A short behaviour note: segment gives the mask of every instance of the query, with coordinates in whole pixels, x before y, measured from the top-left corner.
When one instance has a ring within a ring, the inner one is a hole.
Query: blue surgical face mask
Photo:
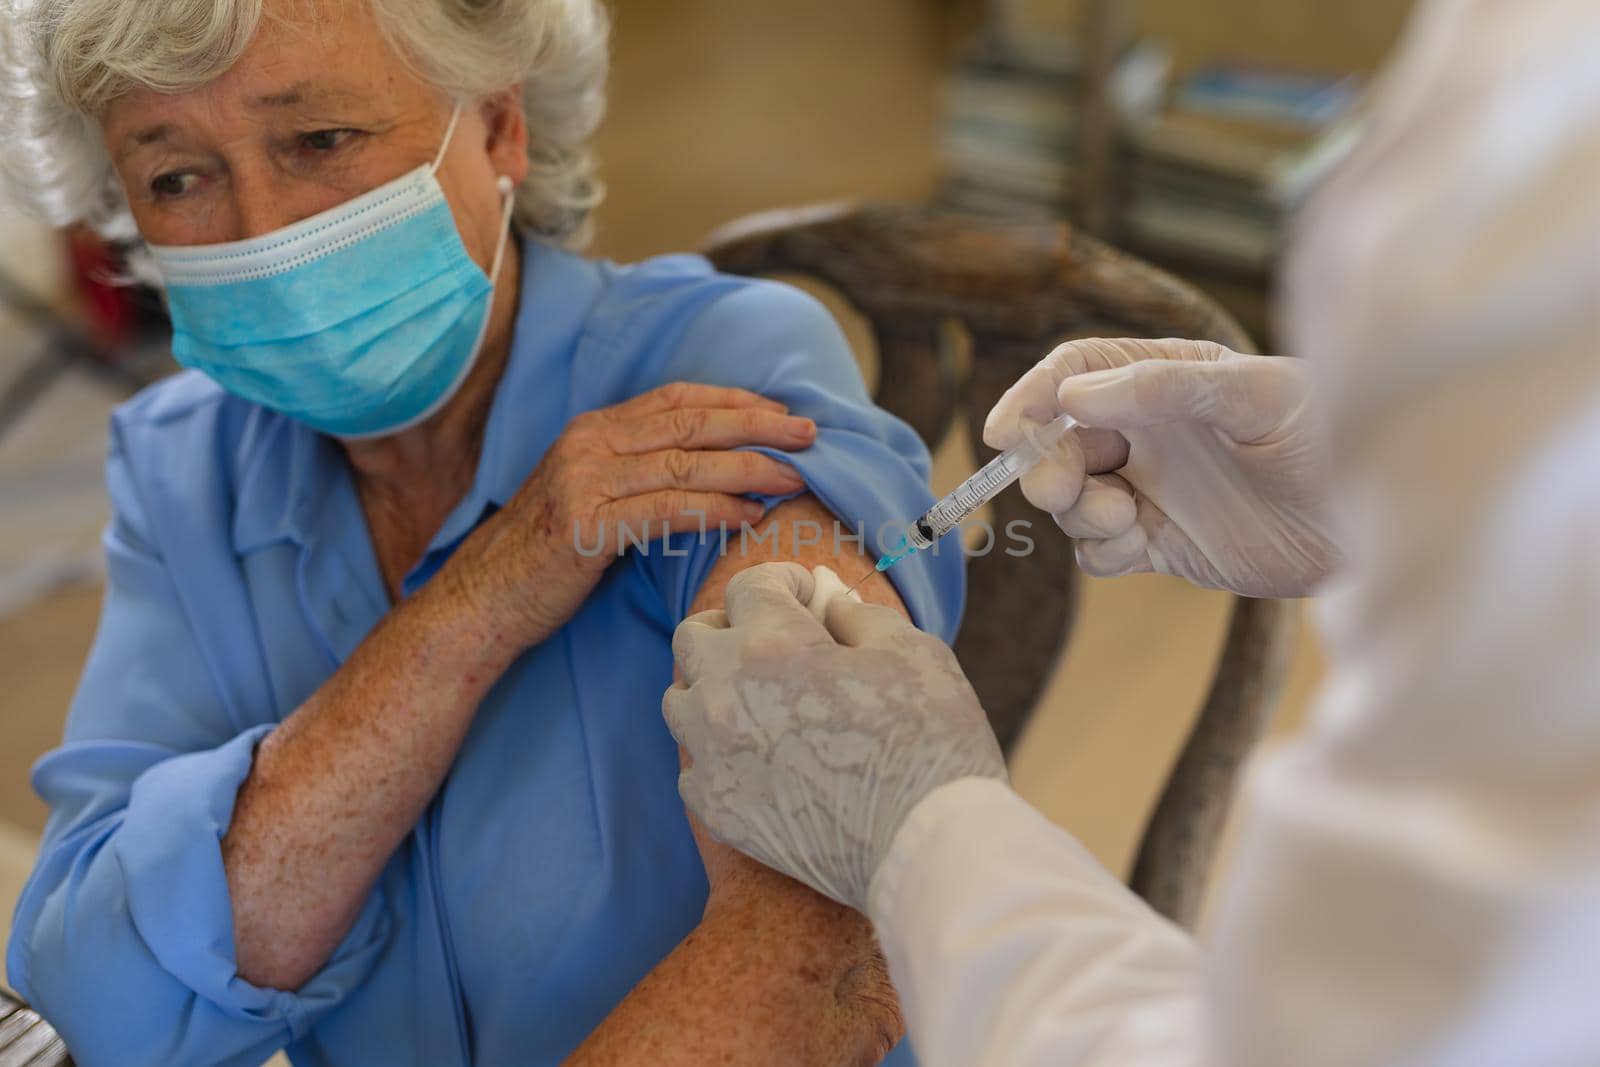
[[[486,335],[494,286],[504,254],[512,203],[510,179],[499,179],[505,204],[499,243],[487,276],[463,245],[436,173],[461,112],[457,107],[435,161],[330,210],[250,240],[202,246],[151,246],[150,251],[163,278],[174,330],[173,355],[184,366],[201,370],[229,392],[342,438],[377,437],[408,429],[441,409],[468,376]]]

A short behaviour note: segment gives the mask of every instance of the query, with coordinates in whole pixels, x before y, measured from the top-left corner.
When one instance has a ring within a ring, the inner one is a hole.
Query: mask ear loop
[[[515,205],[514,184],[510,177],[502,175],[497,180],[497,188],[502,197],[503,205],[499,239],[488,276],[492,285],[496,282],[502,265],[506,246],[509,238],[510,224]],[[441,144],[431,169],[436,174],[445,156],[462,113],[462,105],[458,102],[454,107]]]
[[[503,199],[503,206],[499,240],[489,273],[489,278],[492,286],[496,282],[501,268],[510,233],[511,221],[515,206],[515,184],[509,176],[502,175],[497,180],[497,187]]]
[[[436,174],[440,167],[450,144],[456,127],[462,113],[462,105],[458,102],[454,107],[440,146],[431,167],[432,172]]]

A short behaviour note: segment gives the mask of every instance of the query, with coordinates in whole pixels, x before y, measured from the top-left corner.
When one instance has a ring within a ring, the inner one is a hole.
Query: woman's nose
[[[316,214],[330,205],[314,202],[302,185],[285,179],[281,173],[236,170],[232,176],[231,187],[234,214],[235,240],[245,240],[269,234]]]
[[[306,215],[298,215],[290,209],[284,198],[242,189],[236,183],[234,193],[234,202],[237,232],[236,240],[245,240],[268,234],[292,224]]]

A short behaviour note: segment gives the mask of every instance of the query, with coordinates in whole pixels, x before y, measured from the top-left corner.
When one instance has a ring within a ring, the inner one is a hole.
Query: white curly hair
[[[225,72],[246,49],[262,17],[263,0],[0,0],[0,181],[13,204],[56,226],[85,222],[109,239],[137,246],[138,236],[120,183],[111,167],[95,117],[110,100],[138,86],[171,93],[197,88]],[[605,111],[609,21],[601,0],[367,0],[389,40],[426,80],[454,99],[464,101],[521,82],[529,127],[530,174],[516,192],[516,218],[535,238],[579,248],[589,239],[591,213],[603,197],[589,143]]]

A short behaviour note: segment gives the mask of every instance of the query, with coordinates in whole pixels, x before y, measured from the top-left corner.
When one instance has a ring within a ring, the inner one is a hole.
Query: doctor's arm
[[[876,1063],[904,1033],[900,1011],[870,924],[860,914],[722,844],[691,820],[711,886],[706,912],[696,929],[632,991],[568,1062],[577,1065],[648,1063],[664,1067],[714,1062],[815,1064]],[[695,611],[722,610],[727,582],[742,570],[776,558],[832,567],[847,584],[871,572],[873,561],[834,538],[835,516],[812,496],[803,496],[777,506],[743,544],[735,536],[710,571],[692,605]],[[905,610],[889,581],[877,577],[862,585],[862,595],[901,614]]]
[[[680,627],[674,646],[684,679],[663,702],[668,722],[694,761],[679,783],[687,804],[717,836],[874,918],[921,1062],[931,1065],[1182,1065],[1198,1062],[1199,956],[1193,941],[1147,909],[1070,838],[1027,807],[1006,785],[1003,761],[982,709],[948,647],[883,607],[834,598],[816,619],[811,576],[801,568],[778,564],[739,575],[729,587],[727,611],[692,617]]]

